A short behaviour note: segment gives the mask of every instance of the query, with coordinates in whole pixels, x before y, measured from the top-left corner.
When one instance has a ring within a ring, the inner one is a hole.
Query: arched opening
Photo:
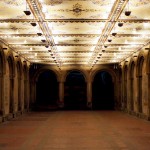
[[[29,104],[27,97],[27,90],[25,89],[29,89],[28,88],[27,84],[28,86],[27,79],[27,66],[25,65],[23,66],[23,70],[24,84],[24,109],[28,109],[28,104],[29,106],[28,102]]]
[[[12,69],[14,69],[13,65],[13,61],[11,57],[9,56],[7,60],[8,60],[8,64],[9,76],[9,113],[13,113],[14,109],[13,107],[14,99],[14,75],[13,74],[14,70]]]
[[[81,110],[86,109],[86,84],[85,79],[82,73],[78,71],[71,71],[67,76],[65,84],[65,92],[64,101],[65,109],[72,109]]]
[[[92,100],[93,104],[91,105],[93,105],[93,109],[98,110],[110,110],[114,109],[114,85],[112,80],[112,76],[107,72],[106,71],[103,71],[99,72],[95,75],[92,87],[93,94],[91,95],[93,95]]]
[[[3,97],[2,92],[3,86],[2,82],[3,78],[3,60],[2,62],[3,58],[0,52],[0,115],[2,115],[3,111],[2,113],[3,109],[2,106],[3,108],[2,103],[2,95]]]
[[[118,108],[121,108],[119,109],[123,108],[122,103],[123,103],[123,99],[122,86],[123,86],[122,83],[122,68],[120,66],[119,71],[119,83],[118,87],[120,88],[118,90],[119,94],[118,92],[119,96],[119,101],[120,99],[118,106]]]
[[[142,104],[143,106],[142,101],[142,83],[143,85],[142,80],[143,71],[145,71],[143,69],[144,59],[142,56],[139,61],[139,112],[142,113],[143,112],[143,108]]]
[[[17,77],[18,83],[18,111],[21,111],[21,66],[19,62],[17,62],[17,75],[18,79]]]
[[[134,111],[134,96],[135,98],[134,89],[134,82],[135,78],[134,80],[135,70],[135,65],[133,61],[131,65],[130,79],[130,94],[131,98],[130,103],[130,107],[131,111]]]
[[[128,83],[127,78],[128,69],[127,64],[124,69],[124,99],[123,97],[124,101],[124,109],[127,109],[127,83],[128,85],[127,81]]]
[[[36,86],[36,102],[37,108],[46,110],[46,109],[48,110],[49,109],[53,109],[57,107],[58,97],[58,84],[57,79],[55,73],[49,70],[47,70],[43,72],[39,75],[38,80]]]

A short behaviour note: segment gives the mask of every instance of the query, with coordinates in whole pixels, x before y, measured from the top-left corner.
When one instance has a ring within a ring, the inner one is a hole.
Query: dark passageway
[[[98,72],[95,77],[94,79],[93,86],[93,109],[104,110],[110,110],[114,109],[114,89],[111,75],[107,72],[105,71],[101,71],[103,72]]]
[[[80,72],[76,71],[73,71],[69,73],[66,79],[65,86],[65,109],[75,109],[79,110],[87,108],[86,107],[86,85],[84,77]]]
[[[40,74],[36,85],[36,105],[41,106],[48,108],[48,107],[57,106],[58,96],[58,85],[57,80],[55,74],[51,71],[44,71],[44,72]]]

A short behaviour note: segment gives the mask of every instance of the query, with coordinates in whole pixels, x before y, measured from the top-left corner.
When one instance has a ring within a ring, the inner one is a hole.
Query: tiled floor
[[[113,111],[55,111],[51,112],[33,112],[25,115],[12,121],[0,124],[0,150],[150,150],[150,122],[135,118],[125,114],[121,112]]]

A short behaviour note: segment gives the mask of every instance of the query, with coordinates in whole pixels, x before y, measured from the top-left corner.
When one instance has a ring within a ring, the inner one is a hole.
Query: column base
[[[64,102],[59,102],[58,107],[60,108],[58,109],[63,109],[64,107]]]
[[[87,102],[87,109],[93,110],[92,109],[92,102]]]

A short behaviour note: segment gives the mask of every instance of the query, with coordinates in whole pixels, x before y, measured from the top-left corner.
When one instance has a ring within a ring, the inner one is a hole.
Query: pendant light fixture
[[[125,15],[128,16],[130,16],[131,12],[129,9],[129,0],[127,6],[127,11],[125,11]]]
[[[27,1],[26,4],[26,10],[24,12],[28,17],[31,13],[28,9],[27,5]]]

